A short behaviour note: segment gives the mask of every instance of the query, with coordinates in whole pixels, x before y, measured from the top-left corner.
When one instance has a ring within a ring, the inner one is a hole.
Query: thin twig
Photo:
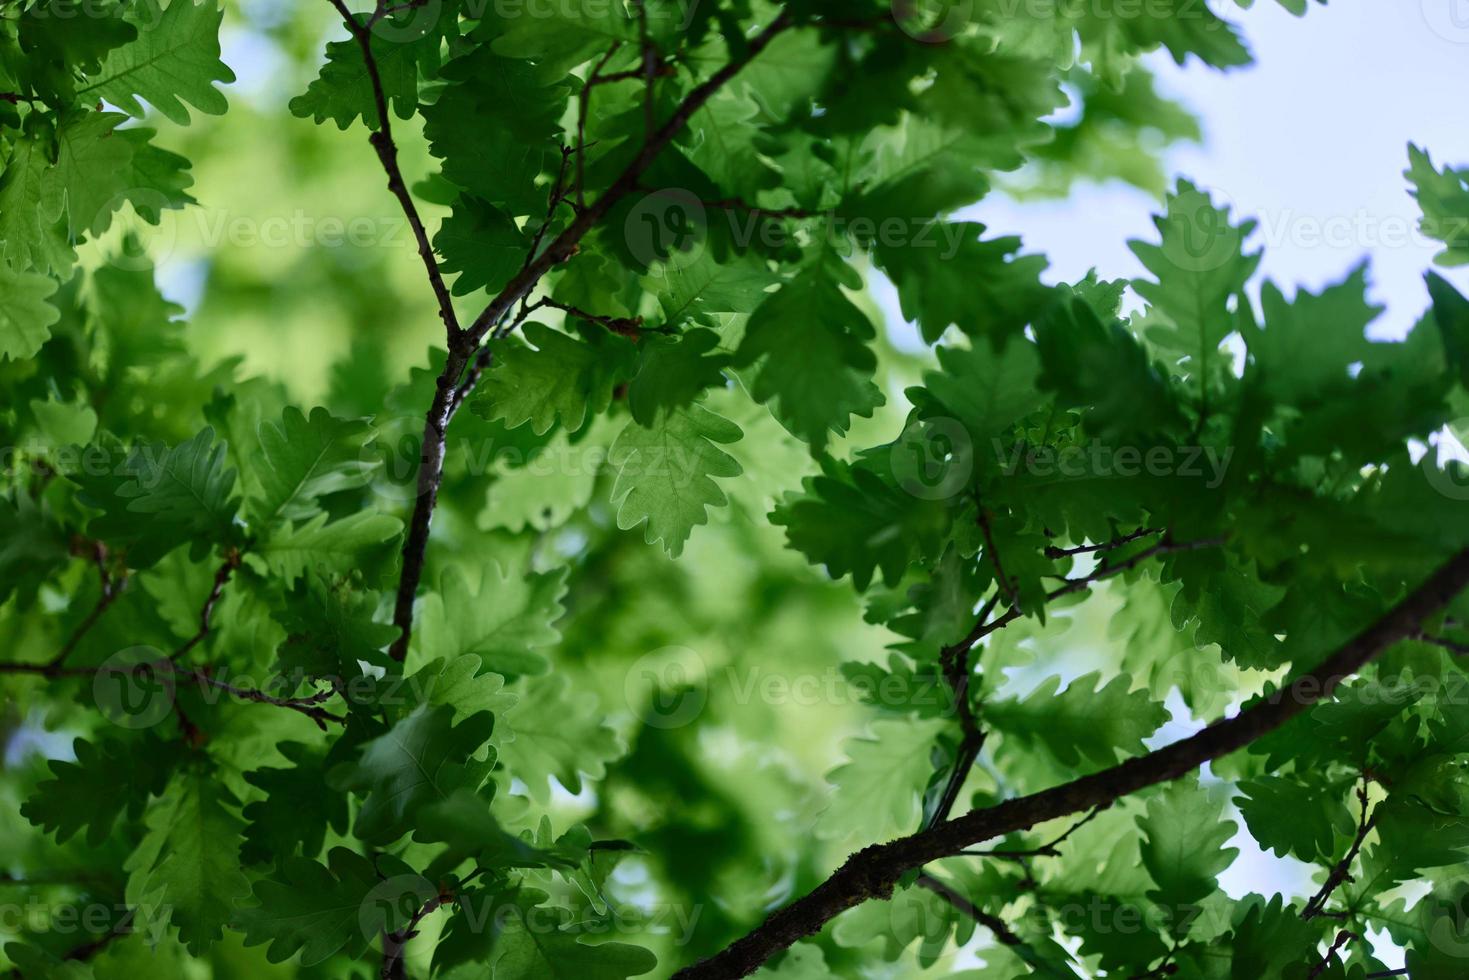
[[[432,897],[411,916],[409,922],[401,929],[395,932],[383,934],[383,963],[380,974],[381,980],[394,980],[403,976],[403,961],[407,942],[418,935],[417,928],[420,922],[429,914],[453,900],[454,893],[441,889],[439,893]]]
[[[1426,632],[1419,633],[1416,639],[1442,648],[1457,656],[1469,656],[1469,644],[1462,643]]]
[[[1082,554],[1102,552],[1115,549],[1147,536],[1164,533],[1164,529],[1154,528],[1144,528],[1103,543],[1086,545],[1069,548],[1064,548],[1049,546],[1045,549],[1044,553],[1047,558],[1055,559]]]
[[[1014,932],[1002,919],[980,908],[944,882],[925,872],[918,876],[915,883],[919,886],[936,894],[943,898],[953,907],[987,928],[993,933],[997,941],[1012,948],[1025,946],[1024,940]]]
[[[109,568],[107,547],[101,542],[96,540],[92,545],[92,557],[99,574],[100,592],[98,600],[87,616],[73,631],[55,657],[45,665],[47,673],[59,672],[85,635],[90,631],[127,586],[127,573],[125,568],[115,579]]]
[[[1347,930],[1343,930],[1338,932],[1332,944],[1323,957],[1313,968],[1307,976],[1308,980],[1321,976],[1327,969],[1339,950],[1351,940],[1361,938],[1356,934]]]
[[[1198,550],[1221,546],[1228,538],[1220,537],[1184,542],[1173,542],[1166,538],[1162,541],[1118,563],[1101,567],[1082,577],[1064,580],[1063,584],[1047,593],[1044,598],[1047,603],[1061,597],[1086,590],[1095,584],[1130,570],[1158,555]],[[1023,614],[1019,607],[1013,606],[990,623],[978,622],[971,634],[962,641],[971,645],[979,640],[1014,621]]]
[[[1107,807],[1099,805],[1057,837],[1033,850],[978,850],[966,849],[959,853],[968,856],[990,857],[1016,860],[1026,858],[1045,856],[1060,856],[1059,847],[1075,833],[1098,816]]]
[[[169,655],[168,661],[176,663],[206,638],[211,631],[213,614],[234,571],[241,565],[241,554],[233,548],[215,574],[211,589],[201,608],[199,616],[199,626],[196,632]]]
[[[594,314],[570,305],[562,303],[549,297],[543,297],[531,308],[542,307],[549,307],[586,321],[600,325],[613,332],[627,337],[636,338],[644,329],[642,317],[625,318]]]
[[[326,731],[328,722],[345,725],[347,718],[330,712],[319,705],[337,694],[336,690],[331,688],[317,692],[309,696],[281,698],[256,689],[238,687],[218,679],[203,671],[195,670],[183,670],[174,666],[173,670],[176,676],[217,688],[244,701],[284,708],[300,713],[314,721],[319,728]],[[171,661],[163,661],[159,663],[171,665]]]
[[[1014,585],[1005,575],[1001,558],[993,537],[989,514],[982,501],[976,498],[977,522],[981,530],[987,556],[993,566],[998,587],[1012,608],[1020,605],[1019,598]]]
[[[406,184],[398,160],[398,151],[392,135],[390,112],[384,86],[371,44],[373,26],[384,17],[389,9],[411,9],[418,4],[412,2],[389,8],[380,0],[365,24],[359,22],[342,0],[329,0],[344,22],[361,51],[373,96],[379,128],[368,136],[388,179],[388,188],[398,201],[416,239],[418,251],[437,302],[439,315],[452,345],[461,331],[452,303],[452,299],[439,268],[427,231]]]
[[[1307,904],[1301,914],[1301,919],[1308,920],[1324,913],[1325,905],[1334,891],[1342,884],[1350,879],[1350,867],[1373,827],[1377,817],[1375,810],[1369,818],[1369,800],[1365,776],[1357,790],[1360,806],[1359,826],[1353,841],[1344,857],[1334,866],[1320,889]]]
[[[587,145],[586,132],[592,89],[598,84],[601,71],[610,61],[620,48],[622,42],[615,40],[606,53],[596,64],[578,95],[578,106],[575,191],[578,210],[585,209],[585,160]]]

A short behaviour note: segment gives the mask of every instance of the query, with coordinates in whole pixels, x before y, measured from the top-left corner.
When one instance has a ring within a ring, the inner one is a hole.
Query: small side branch
[[[346,25],[361,52],[373,96],[379,128],[370,134],[369,140],[388,178],[388,188],[397,200],[410,226],[451,345],[456,341],[461,331],[452,303],[451,295],[443,279],[425,226],[409,191],[398,161],[398,152],[392,133],[390,112],[382,79],[371,43],[373,27],[385,17],[396,11],[413,9],[421,4],[422,0],[389,7],[381,0],[365,23],[359,22],[346,5],[345,0],[329,0]]]
[[[99,575],[100,585],[99,598],[91,611],[70,635],[56,656],[45,665],[46,672],[53,675],[63,669],[65,663],[85,636],[95,625],[126,588],[127,582],[126,568],[115,577],[109,569],[109,556],[106,546],[100,541],[91,542],[91,554]]]
[[[1325,913],[1326,903],[1338,887],[1350,879],[1350,868],[1376,821],[1376,812],[1370,814],[1367,788],[1365,777],[1357,791],[1360,807],[1359,826],[1353,841],[1344,857],[1332,868],[1326,880],[1318,891],[1309,901],[1301,914],[1302,919],[1309,920]]]
[[[1054,546],[1048,546],[1044,553],[1047,558],[1055,559],[1082,554],[1103,552],[1112,550],[1148,536],[1164,533],[1164,529],[1156,528],[1143,528],[1109,541],[1097,544],[1086,545],[1069,548],[1062,548]]]
[[[381,980],[400,980],[404,975],[404,958],[407,942],[418,935],[417,928],[423,919],[436,910],[453,901],[454,893],[442,890],[431,898],[412,915],[408,923],[399,931],[383,934],[383,961],[380,973]]]
[[[957,910],[989,929],[997,941],[1004,945],[1014,948],[1026,946],[1024,940],[1010,928],[1002,919],[980,908],[941,880],[927,873],[921,873],[916,880],[917,885],[940,896]]]
[[[233,573],[241,564],[241,556],[238,551],[232,550],[214,576],[211,590],[201,608],[197,631],[169,655],[168,660],[172,663],[176,663],[205,639],[211,631],[213,614]]]

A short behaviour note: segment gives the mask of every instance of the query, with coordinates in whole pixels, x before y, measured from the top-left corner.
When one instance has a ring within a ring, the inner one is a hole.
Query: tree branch
[[[624,197],[637,188],[639,180],[661,152],[686,125],[695,112],[794,22],[784,11],[746,45],[741,54],[690,91],[666,123],[655,131],[625,170],[595,202],[579,210],[572,222],[538,256],[532,257],[466,329],[451,337],[445,366],[437,380],[436,391],[426,415],[416,501],[404,542],[402,568],[395,602],[394,621],[400,635],[389,650],[395,660],[405,660],[412,633],[415,600],[422,575],[431,522],[443,473],[446,431],[454,413],[468,395],[470,384],[484,368],[476,357],[477,370],[461,385],[460,380],[485,335],[508,314],[512,307],[532,291],[548,271],[574,255],[582,238]]]
[[[1097,806],[1081,819],[1077,821],[1063,833],[1049,842],[1031,850],[1005,850],[1001,849],[981,850],[964,850],[958,853],[968,856],[991,857],[1003,859],[1019,860],[1043,856],[1059,856],[1059,846],[1103,811],[1106,806]]]
[[[973,919],[992,933],[997,942],[1009,948],[1019,958],[1030,966],[1039,974],[1075,980],[1075,973],[1062,971],[1038,956],[1032,948],[999,917],[982,909],[941,880],[925,872],[916,877],[915,884],[938,895],[958,911]]]
[[[100,594],[97,602],[89,613],[71,634],[61,649],[52,660],[45,665],[48,673],[60,671],[83,637],[91,630],[126,587],[127,581],[126,569],[115,579],[108,568],[108,554],[105,544],[95,540],[92,544],[92,557],[98,571],[100,583]]]
[[[592,90],[601,80],[601,72],[621,48],[622,41],[614,41],[607,51],[593,68],[578,95],[575,192],[577,209],[581,210],[585,208],[585,157],[588,146],[586,139],[586,129],[590,108]]]
[[[199,616],[199,629],[167,658],[171,663],[175,663],[205,639],[211,630],[213,613],[234,571],[241,564],[241,554],[233,549],[215,575],[211,590],[201,608]]]
[[[968,775],[984,744],[985,736],[979,727],[968,696],[971,668],[969,658],[974,647],[982,638],[1014,621],[1022,612],[1012,585],[1005,579],[1002,562],[994,543],[988,518],[980,502],[978,520],[998,583],[997,593],[982,608],[974,628],[965,638],[941,651],[940,662],[954,697],[963,734],[951,773],[927,826],[931,827],[947,818]],[[1224,542],[1222,538],[1176,543],[1166,537],[1159,543],[1116,565],[1099,568],[1087,576],[1068,581],[1045,596],[1045,602],[1088,588],[1094,583],[1121,573],[1158,554],[1216,546]],[[1011,602],[1007,612],[991,623],[988,619],[1002,594]],[[1116,547],[1142,535],[1136,534],[1103,547]]]
[[[461,332],[449,291],[443,279],[424,224],[408,189],[398,162],[398,151],[392,135],[390,112],[380,72],[371,46],[372,28],[392,11],[412,9],[421,4],[423,0],[412,0],[395,8],[388,8],[384,0],[380,0],[365,24],[358,22],[343,0],[329,0],[344,22],[361,52],[372,91],[380,128],[370,134],[369,139],[388,178],[388,188],[398,201],[416,240],[419,253],[437,302],[439,315],[444,324],[451,345]]]
[[[1287,686],[1230,718],[1214,723],[1194,735],[1102,771],[1052,788],[972,812],[926,831],[858,851],[812,892],[770,915],[763,924],[716,955],[674,974],[681,980],[722,980],[751,974],[772,955],[820,929],[841,912],[868,899],[889,896],[900,877],[930,861],[955,854],[970,845],[1109,803],[1142,789],[1180,777],[1241,748],[1290,721],[1317,701],[1331,697],[1339,684],[1394,644],[1417,635],[1424,623],[1452,601],[1469,583],[1469,549],[1461,550],[1371,626],[1344,644],[1314,670],[1301,674]]]
[[[215,575],[211,588],[200,609],[198,630],[171,653],[147,664],[137,664],[166,672],[173,678],[188,680],[223,691],[245,701],[285,708],[303,714],[325,731],[327,722],[346,724],[346,718],[329,712],[320,705],[337,693],[333,688],[302,697],[279,697],[257,689],[240,687],[213,677],[206,668],[192,669],[179,664],[180,659],[204,640],[212,630],[213,614],[233,573],[241,565],[241,554],[232,549]],[[64,666],[65,656],[75,644],[70,642],[58,656],[45,663],[0,662],[0,674],[36,674],[53,680],[65,677],[93,677],[102,672],[118,669],[105,665],[89,667],[68,668]],[[175,708],[186,734],[193,739],[199,732],[175,702]],[[95,621],[95,615],[88,620]]]
[[[1308,980],[1321,976],[1326,971],[1340,949],[1345,946],[1347,942],[1361,937],[1349,931],[1343,930],[1338,932],[1332,944],[1323,957],[1313,968],[1307,976]]]
[[[1324,913],[1325,905],[1334,891],[1343,883],[1350,879],[1350,866],[1376,822],[1376,812],[1369,817],[1366,778],[1358,788],[1357,793],[1360,803],[1360,813],[1358,830],[1353,841],[1344,857],[1334,866],[1320,889],[1309,901],[1301,914],[1302,919],[1309,920]]]
[[[919,875],[915,882],[918,886],[937,894],[957,910],[973,919],[991,931],[998,942],[1011,947],[1021,947],[1025,945],[1024,940],[1011,930],[1002,919],[980,908],[941,880],[926,872]]]
[[[1082,554],[1102,552],[1112,550],[1147,536],[1164,533],[1164,529],[1154,528],[1143,528],[1109,541],[1097,544],[1084,545],[1070,548],[1062,548],[1054,546],[1049,546],[1045,549],[1044,553],[1047,558],[1055,559]]]
[[[417,927],[423,918],[454,899],[453,893],[444,891],[441,887],[440,892],[431,898],[412,915],[409,921],[402,929],[392,933],[385,933],[383,937],[383,962],[380,973],[381,980],[398,980],[404,976],[404,956],[407,942],[417,935]]]
[[[1466,644],[1425,632],[1420,632],[1416,639],[1442,648],[1455,656],[1469,656],[1469,644]]]

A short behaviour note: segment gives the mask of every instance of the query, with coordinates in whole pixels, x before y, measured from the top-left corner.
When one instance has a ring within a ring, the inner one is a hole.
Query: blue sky
[[[1428,304],[1422,278],[1437,249],[1412,233],[1419,214],[1403,177],[1410,140],[1430,150],[1436,163],[1469,164],[1469,0],[1335,0],[1296,19],[1272,0],[1260,0],[1247,12],[1219,2],[1212,5],[1242,25],[1257,64],[1224,74],[1192,61],[1182,69],[1161,55],[1153,60],[1163,90],[1192,108],[1204,124],[1204,144],[1175,146],[1166,156],[1166,169],[1172,176],[1188,176],[1234,204],[1235,213],[1258,217],[1263,227],[1254,240],[1266,246],[1263,273],[1285,286],[1304,285],[1314,289],[1338,279],[1364,258],[1371,259],[1375,298],[1389,308],[1375,329],[1384,336],[1401,336]],[[1124,243],[1130,238],[1154,238],[1149,216],[1158,206],[1148,195],[1119,184],[1078,186],[1066,201],[1019,203],[995,196],[965,213],[1001,232],[1021,232],[1029,249],[1048,254],[1055,279],[1075,279],[1095,265],[1105,278],[1136,276],[1143,271]],[[1469,269],[1446,272],[1462,288],[1469,288]]]
[[[1204,143],[1174,147],[1165,157],[1168,174],[1188,177],[1232,203],[1236,214],[1257,217],[1262,226],[1252,242],[1266,247],[1262,273],[1288,288],[1300,284],[1314,290],[1341,278],[1364,258],[1371,263],[1374,299],[1389,308],[1373,329],[1382,337],[1402,336],[1428,305],[1422,277],[1440,248],[1412,233],[1420,214],[1403,177],[1409,141],[1428,149],[1437,164],[1469,165],[1469,0],[1335,0],[1296,19],[1271,0],[1260,0],[1250,11],[1228,11],[1242,26],[1258,63],[1242,70],[1222,74],[1193,62],[1181,69],[1164,57],[1153,59],[1162,90],[1190,106],[1203,122]],[[1065,201],[1017,202],[995,195],[965,213],[999,233],[1020,233],[1028,250],[1047,253],[1056,281],[1077,279],[1095,265],[1104,278],[1133,277],[1144,273],[1125,241],[1156,237],[1149,218],[1158,206],[1149,195],[1116,183],[1079,185]],[[1306,893],[1314,889],[1306,866],[1264,854],[1243,834],[1232,843],[1243,851],[1223,878],[1227,892]],[[1383,934],[1371,936],[1387,964],[1400,967],[1402,955]],[[1469,269],[1440,270],[1462,289],[1469,289]]]

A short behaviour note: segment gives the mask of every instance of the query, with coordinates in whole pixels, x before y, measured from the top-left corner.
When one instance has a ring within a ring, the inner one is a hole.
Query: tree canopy
[[[1469,967],[1469,473],[1437,450],[1469,417],[1469,300],[1435,270],[1409,335],[1383,341],[1365,264],[1318,292],[1267,281],[1251,208],[1161,169],[1159,147],[1199,136],[1193,116],[1154,86],[1150,55],[1227,71],[1250,64],[1245,11],[1188,0],[851,0],[423,0],[222,6],[218,0],[10,0],[0,7],[0,625],[5,747],[0,926],[5,964],[30,980],[140,977],[759,978],[1462,978]],[[1154,234],[1129,244],[1147,275],[1060,282],[1015,230],[961,220],[960,210],[994,193],[1065,195],[1078,180],[1124,180],[1159,197]],[[1444,268],[1469,263],[1469,172],[1412,145],[1403,175]],[[1222,885],[1249,845],[1308,885]],[[240,82],[221,51],[256,51]]]

